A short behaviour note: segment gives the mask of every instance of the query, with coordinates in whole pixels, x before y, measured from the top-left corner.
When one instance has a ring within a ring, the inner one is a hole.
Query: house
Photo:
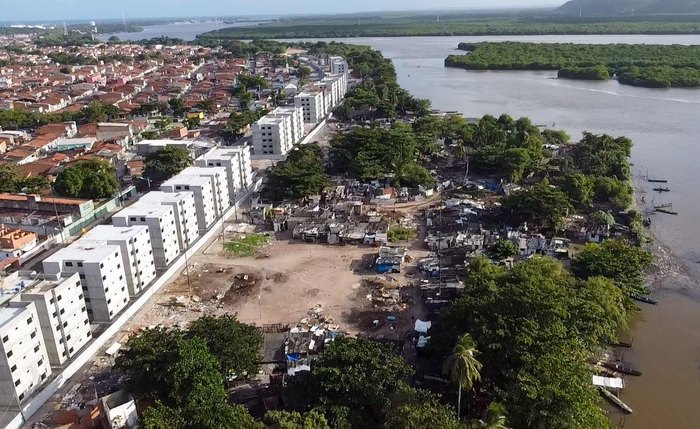
[[[375,261],[377,273],[381,274],[388,273],[400,273],[406,258],[406,248],[396,248],[384,246],[380,247],[378,255]]]

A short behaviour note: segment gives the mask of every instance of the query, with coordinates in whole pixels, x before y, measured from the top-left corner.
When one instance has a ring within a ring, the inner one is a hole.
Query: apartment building
[[[180,250],[183,251],[198,239],[199,233],[196,215],[196,208],[194,194],[189,191],[172,193],[168,193],[160,191],[150,191],[139,199],[139,203],[144,203],[167,206],[172,208],[175,219],[176,231]]]
[[[222,167],[200,167],[196,166],[184,169],[179,175],[186,176],[208,177],[211,181],[213,194],[214,194],[214,205],[215,213],[217,218],[223,216],[224,212],[230,208],[231,204],[230,194],[228,184],[226,168]]]
[[[196,211],[198,226],[200,233],[206,232],[216,220],[216,214],[212,181],[210,177],[177,175],[162,184],[160,190],[164,192],[169,192],[174,193],[184,191],[190,191],[194,193]]]
[[[128,291],[131,298],[138,296],[142,290],[150,284],[156,277],[156,269],[151,244],[151,240],[148,225],[136,225],[128,227],[117,227],[109,225],[99,225],[92,229],[80,239],[84,242],[92,241],[97,246],[105,244],[120,246],[125,271]]]
[[[129,293],[127,286],[126,273],[120,247],[116,245],[109,245],[81,239],[69,246],[60,250],[43,261],[44,272],[48,275],[58,275],[78,273],[87,306],[87,312],[91,321],[98,322],[107,322],[112,320],[127,306],[129,299]]]
[[[29,277],[21,277],[17,280],[26,285],[24,290],[16,299],[22,302],[32,302],[35,306],[49,361],[52,366],[60,366],[80,351],[92,338],[92,334],[87,311],[87,306],[79,273],[60,275],[47,275],[33,279]]]
[[[310,90],[311,91],[304,91],[295,97],[295,107],[302,107],[303,119],[304,123],[318,123],[326,116],[324,97],[322,92]]]
[[[8,306],[0,309],[0,405],[6,409],[15,408],[24,403],[47,379],[51,372],[50,364],[41,330],[35,305],[30,302],[10,302]]]
[[[147,203],[140,201],[114,215],[112,219],[113,225],[117,227],[128,227],[136,225],[143,225],[148,226],[150,236],[154,262],[157,269],[165,269],[180,255],[180,249],[176,224],[174,210],[171,206]]]
[[[349,67],[347,61],[343,57],[337,56],[328,56],[328,60],[330,68],[332,74],[343,75],[347,74],[349,71]]]
[[[290,116],[273,116],[267,115],[252,125],[253,133],[253,150],[255,156],[285,156],[294,144],[292,130],[292,122]]]
[[[267,117],[273,118],[288,117],[290,122],[290,134],[293,144],[295,144],[302,140],[304,136],[304,127],[303,108],[294,106],[286,106],[284,107],[279,107],[270,112]]]
[[[226,170],[230,199],[233,203],[243,190],[249,188],[252,184],[252,168],[250,147],[244,146],[245,147],[225,148],[217,148],[212,150],[195,160],[195,165],[199,167],[224,167]]]

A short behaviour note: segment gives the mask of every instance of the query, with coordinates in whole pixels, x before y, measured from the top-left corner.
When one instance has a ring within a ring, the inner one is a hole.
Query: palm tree
[[[481,380],[480,371],[483,365],[475,358],[478,354],[475,342],[469,334],[464,334],[459,340],[453,349],[453,353],[446,359],[443,365],[443,372],[448,375],[453,383],[458,385],[458,397],[457,416],[459,419],[461,408],[461,398],[462,390],[470,390],[473,386],[475,382]]]
[[[505,408],[501,403],[493,402],[487,407],[485,418],[482,420],[472,420],[469,427],[472,429],[508,429],[506,425]]]

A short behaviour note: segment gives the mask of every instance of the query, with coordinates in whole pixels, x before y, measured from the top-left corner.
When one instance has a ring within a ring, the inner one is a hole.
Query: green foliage
[[[43,189],[49,186],[49,182],[47,178],[43,176],[34,176],[29,178],[23,179],[21,173],[17,167],[13,165],[0,165],[0,193],[17,193],[21,192],[34,193],[38,193]]]
[[[520,263],[511,270],[495,266],[480,258],[470,264],[467,282],[470,286],[462,297],[447,310],[433,339],[437,350],[446,353],[456,337],[468,332],[479,345],[483,365],[482,376],[488,380],[483,386],[508,408],[509,422],[514,427],[600,428],[609,427],[609,422],[598,406],[599,398],[595,389],[591,386],[588,360],[596,349],[611,339],[626,320],[620,292],[604,279],[581,281],[574,277],[553,259],[536,257]]]
[[[241,323],[234,317],[230,315],[225,315],[218,317],[204,316],[191,323],[186,334],[188,338],[198,337],[205,341],[209,351],[218,361],[220,365],[220,372],[227,377],[234,377],[238,379],[247,378],[257,373],[261,358],[260,354],[263,338],[261,333],[251,325]]]
[[[373,341],[361,338],[338,338],[325,349],[313,366],[311,376],[307,381],[306,388],[313,396],[312,402],[321,406],[332,421],[337,421],[339,417],[344,418],[345,412],[351,422],[362,423],[370,426],[379,424],[383,420],[389,399],[404,383],[404,379],[413,373],[411,369],[401,357],[388,348]]]
[[[405,241],[414,240],[417,236],[417,231],[413,229],[404,227],[400,225],[395,225],[390,228],[388,232],[388,238],[389,242],[394,243]]]
[[[259,109],[253,112],[247,109],[240,112],[233,112],[229,117],[227,124],[221,132],[220,134],[226,141],[234,142],[243,136],[242,130],[258,120],[268,112],[263,109]]]
[[[700,25],[689,18],[675,22],[665,19],[666,22],[656,22],[652,17],[644,17],[645,21],[631,21],[603,19],[572,22],[564,18],[530,19],[523,17],[515,19],[510,15],[501,19],[485,19],[481,16],[458,14],[451,18],[448,14],[442,15],[439,23],[435,21],[435,15],[410,17],[399,14],[395,17],[383,17],[369,16],[365,18],[353,16],[345,19],[325,17],[321,20],[306,19],[277,21],[264,25],[245,27],[234,27],[210,32],[198,35],[199,40],[245,39],[280,39],[366,37],[427,36],[535,35],[552,34],[691,34],[700,32]]]
[[[346,173],[361,180],[382,179],[393,174],[397,184],[405,186],[431,185],[435,182],[426,169],[417,164],[417,143],[413,129],[406,124],[396,123],[389,129],[377,127],[367,128],[358,128],[348,133],[337,136],[331,143],[331,157],[333,168],[337,173]]]
[[[593,181],[590,177],[576,172],[566,175],[563,179],[561,186],[562,191],[567,194],[567,195],[573,204],[578,207],[587,207],[592,204],[594,195],[594,185]]]
[[[565,193],[551,186],[548,183],[544,182],[525,190],[516,191],[502,199],[502,205],[504,212],[513,220],[518,224],[526,222],[533,226],[555,228],[561,226],[571,207],[569,199]]]
[[[168,104],[174,115],[178,117],[182,116],[188,109],[186,103],[184,99],[177,97],[168,99]]]
[[[303,415],[297,412],[275,411],[268,411],[264,417],[263,422],[268,429],[331,429],[324,415],[316,411],[312,411],[304,414]]]
[[[59,194],[67,197],[93,199],[108,198],[114,195],[119,189],[119,183],[116,177],[116,171],[114,166],[105,161],[94,159],[96,160],[83,161],[66,168],[57,176],[54,186],[54,190]]]
[[[407,386],[403,386],[390,398],[390,405],[387,411],[386,421],[384,425],[385,429],[420,429],[429,428],[452,429],[465,429],[465,425],[456,418],[454,411],[451,407],[441,404],[436,397],[428,392],[415,389]]]
[[[628,160],[631,155],[632,143],[630,139],[625,137],[614,138],[608,135],[597,135],[590,133],[584,133],[582,140],[576,144],[570,154],[570,158],[576,169],[586,175],[610,177],[616,178],[622,180],[627,180],[631,177],[630,168]]]
[[[461,336],[456,344],[453,348],[452,352],[443,363],[443,373],[448,376],[451,382],[458,387],[458,396],[457,415],[459,418],[461,411],[461,396],[463,390],[471,390],[476,382],[481,381],[481,376],[480,372],[483,367],[482,363],[476,358],[479,354],[476,348],[476,344],[470,334],[466,333]]]
[[[499,239],[492,247],[488,249],[488,253],[490,257],[499,261],[505,259],[515,256],[519,254],[519,250],[517,245],[509,240],[503,239]]]
[[[298,199],[320,193],[326,186],[328,182],[328,177],[326,173],[321,150],[317,145],[301,145],[290,152],[285,162],[274,167],[268,176],[267,191],[271,193],[274,200],[278,201],[290,199]]]
[[[504,406],[500,403],[496,402],[492,402],[487,408],[483,419],[474,420],[470,421],[469,429],[508,429],[507,426],[506,411]]]
[[[625,294],[634,293],[646,293],[647,291],[643,284],[643,272],[652,265],[653,259],[650,253],[638,247],[626,242],[618,240],[607,240],[600,244],[587,244],[583,251],[578,254],[576,260],[577,271],[579,275],[585,278],[600,276],[611,279]]]
[[[143,424],[146,429],[183,429],[187,426],[185,420],[178,410],[166,406],[159,402],[154,406],[148,407],[143,414]]]
[[[103,122],[117,118],[119,114],[119,108],[111,104],[107,104],[94,101],[90,103],[80,111],[80,121],[90,123]]]
[[[267,234],[252,234],[229,241],[225,245],[225,249],[230,253],[240,257],[247,257],[255,255],[256,251],[260,248],[270,243],[271,239]]]
[[[145,167],[143,175],[157,185],[169,179],[194,163],[188,151],[185,149],[177,147],[165,147],[165,148],[147,156],[144,163]]]
[[[595,189],[595,202],[608,203],[614,208],[620,210],[626,209],[633,204],[634,192],[632,185],[627,181],[623,181],[610,177],[596,177],[594,185]]]
[[[613,225],[615,221],[614,217],[610,214],[606,212],[602,211],[597,211],[591,215],[591,219],[596,225],[609,227]]]
[[[483,42],[475,44],[460,44],[460,48],[470,51],[469,55],[451,55],[444,61],[447,66],[481,70],[486,69],[509,70],[559,70],[559,77],[579,79],[607,80],[613,75],[619,75],[619,83],[639,86],[658,87],[700,87],[700,47],[679,45],[637,45],[615,44],[590,45],[543,43],[507,42]]]

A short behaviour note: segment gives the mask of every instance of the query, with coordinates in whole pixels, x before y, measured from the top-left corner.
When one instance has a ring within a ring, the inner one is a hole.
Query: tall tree
[[[150,154],[146,158],[144,163],[145,167],[144,173],[144,177],[148,178],[155,183],[159,184],[167,180],[193,164],[192,158],[186,149],[173,147],[168,146],[160,151]]]
[[[458,386],[458,394],[457,415],[459,419],[461,409],[461,398],[463,390],[471,390],[475,382],[481,379],[480,371],[483,365],[477,359],[478,352],[476,349],[476,344],[469,334],[464,334],[455,346],[451,355],[445,361],[443,365],[443,372],[448,375],[451,381]]]

